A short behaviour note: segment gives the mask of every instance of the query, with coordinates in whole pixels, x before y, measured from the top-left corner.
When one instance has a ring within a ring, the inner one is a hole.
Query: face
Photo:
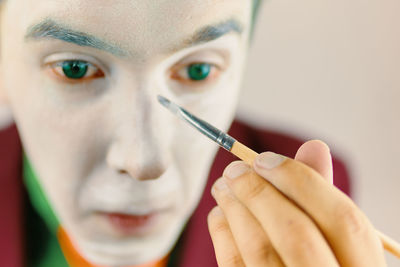
[[[157,95],[161,94],[222,129],[226,131],[233,118],[248,42],[251,19],[251,0],[212,0],[208,1],[188,0],[116,0],[111,2],[104,0],[8,0],[2,8],[1,29],[0,87],[3,97],[10,106],[21,135],[25,151],[35,169],[41,184],[59,220],[86,258],[95,263],[109,265],[138,264],[164,256],[172,247],[185,223],[199,201],[217,146],[172,115],[157,103]]]

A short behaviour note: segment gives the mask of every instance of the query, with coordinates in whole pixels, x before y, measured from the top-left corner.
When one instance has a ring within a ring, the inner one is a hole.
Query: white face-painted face
[[[114,0],[8,0],[4,5],[1,17],[1,34],[0,87],[10,105],[21,135],[25,150],[33,165],[48,198],[63,226],[75,241],[83,255],[95,263],[107,265],[138,264],[164,256],[171,249],[186,221],[195,208],[202,193],[217,146],[176,118],[157,103],[157,95],[162,94],[225,131],[233,119],[247,48],[251,17],[251,0]]]

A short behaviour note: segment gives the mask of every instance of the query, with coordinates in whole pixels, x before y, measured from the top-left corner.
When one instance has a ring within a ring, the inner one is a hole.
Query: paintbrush
[[[213,141],[245,162],[251,166],[253,166],[253,162],[258,154],[258,153],[247,147],[241,143],[236,140],[232,137],[220,130],[203,120],[195,116],[183,108],[172,102],[166,98],[162,96],[158,95],[158,101],[165,107],[180,118],[187,122]],[[399,258],[400,258],[400,244],[395,241],[389,237],[377,230],[376,230],[384,249]]]

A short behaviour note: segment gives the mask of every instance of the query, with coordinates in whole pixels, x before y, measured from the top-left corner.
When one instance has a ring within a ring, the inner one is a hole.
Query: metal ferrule
[[[198,118],[184,109],[180,107],[180,114],[182,118],[188,122],[202,133],[211,139],[225,149],[229,151],[231,150],[233,145],[236,140],[232,137],[225,133],[203,120]]]

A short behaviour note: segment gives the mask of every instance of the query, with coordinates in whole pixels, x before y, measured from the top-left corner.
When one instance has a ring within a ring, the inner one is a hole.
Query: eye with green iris
[[[83,78],[87,74],[89,66],[89,63],[82,61],[76,60],[72,60],[74,61],[65,61],[61,63],[62,70],[66,77],[70,79],[79,79]]]
[[[63,82],[72,83],[76,83],[87,82],[97,78],[101,78],[105,76],[103,71],[97,67],[93,64],[84,60],[80,60],[76,59],[77,60],[63,60],[48,64],[49,68],[56,77]]]
[[[196,64],[192,64],[187,67],[187,74],[190,79],[194,81],[201,81],[207,79],[207,78],[210,74],[212,66],[210,64],[206,63],[194,63]]]

